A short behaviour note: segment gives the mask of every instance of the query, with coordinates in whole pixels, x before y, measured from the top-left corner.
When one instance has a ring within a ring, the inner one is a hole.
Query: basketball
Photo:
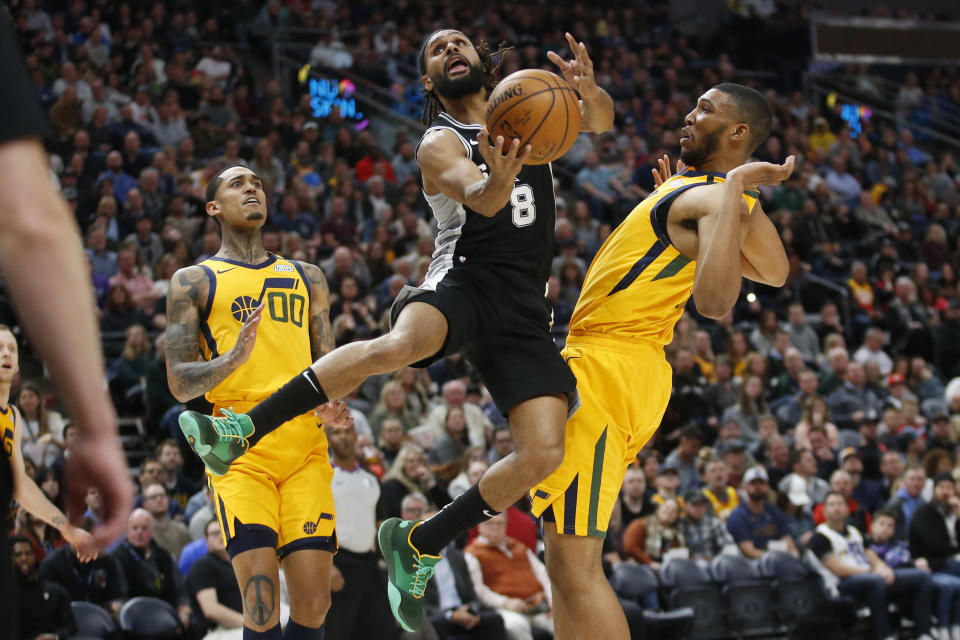
[[[580,105],[576,91],[561,77],[553,73],[537,69],[527,69],[513,73],[502,80],[489,96],[486,118],[492,144],[498,135],[504,137],[504,149],[508,148],[514,138],[519,139],[521,152],[527,143],[533,147],[527,163],[535,165],[546,164],[557,159],[567,152],[576,140],[580,130]]]

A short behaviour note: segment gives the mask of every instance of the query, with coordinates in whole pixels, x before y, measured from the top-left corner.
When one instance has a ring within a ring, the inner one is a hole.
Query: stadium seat
[[[134,638],[140,640],[164,640],[183,637],[183,630],[176,610],[168,603],[160,599],[148,597],[136,597],[125,603],[118,616],[120,628],[128,638]]]
[[[809,565],[785,552],[777,551],[768,551],[759,560],[760,575],[772,581],[774,595],[776,599],[779,618],[788,628],[790,635],[815,630],[836,630],[843,616],[824,615],[824,612],[836,610],[841,603],[839,598],[832,599],[828,597],[820,577]]]
[[[695,616],[689,638],[700,639],[716,638],[726,636],[728,631],[725,618],[720,587],[712,581],[708,572],[693,561],[685,558],[672,558],[664,563],[660,570],[660,581],[665,589],[667,608],[671,610],[687,607],[693,609]]]
[[[649,566],[632,562],[622,562],[613,568],[611,584],[616,593],[622,598],[636,603],[644,607],[643,615],[645,632],[648,637],[660,639],[669,638],[687,638],[692,630],[695,613],[692,608],[684,607],[669,611],[660,611],[658,592],[659,584],[656,574]],[[656,607],[651,608],[654,602]]]
[[[716,556],[711,564],[711,577],[720,584],[727,609],[727,619],[733,632],[745,636],[764,635],[784,631],[783,627],[778,624],[775,603],[770,581],[762,576],[758,567],[748,559],[740,555],[725,555]]]
[[[119,631],[116,624],[106,610],[99,606],[90,602],[76,601],[71,603],[72,612],[77,625],[77,634],[71,637],[75,640],[90,637],[94,638],[109,639],[116,637]]]

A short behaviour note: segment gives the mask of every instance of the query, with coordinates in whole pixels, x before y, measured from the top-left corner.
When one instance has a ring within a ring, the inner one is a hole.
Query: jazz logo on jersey
[[[316,533],[318,526],[320,521],[325,520],[332,520],[333,516],[331,515],[333,514],[322,512],[316,521],[311,521],[305,522],[303,526],[303,530],[305,534],[310,535]]]
[[[239,296],[232,301],[231,312],[234,318],[240,323],[244,323],[262,302],[266,304],[265,310],[273,321],[281,323],[289,322],[298,327],[303,327],[303,315],[307,305],[305,296],[295,292],[300,284],[296,278],[266,278],[262,289],[258,297],[246,296]]]

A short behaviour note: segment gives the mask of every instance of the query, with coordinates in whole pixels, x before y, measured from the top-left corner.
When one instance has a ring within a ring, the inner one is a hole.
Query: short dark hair
[[[825,505],[830,496],[836,496],[840,497],[843,501],[845,505],[848,505],[847,497],[838,491],[830,490],[825,495],[823,499],[823,504]]]
[[[873,521],[877,521],[880,517],[887,517],[891,518],[895,521],[897,520],[897,516],[895,512],[886,508],[882,508],[875,511],[873,515]]]
[[[33,544],[30,539],[25,536],[21,534],[18,534],[11,537],[9,542],[11,550],[17,543],[27,543],[31,548],[31,552],[33,549]]]
[[[210,180],[205,189],[205,205],[215,200],[217,192],[223,181],[223,177],[222,176],[227,170],[242,165],[232,165],[223,168]]]
[[[752,154],[769,136],[773,126],[773,110],[764,95],[750,87],[735,83],[720,83],[713,88],[726,94],[731,97],[739,115],[750,128],[750,136],[748,148],[748,155]]]

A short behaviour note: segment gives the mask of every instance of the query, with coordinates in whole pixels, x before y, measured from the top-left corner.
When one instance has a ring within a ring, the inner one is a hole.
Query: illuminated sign
[[[343,79],[338,82],[333,80],[325,79],[309,79],[309,85],[310,103],[313,116],[317,118],[323,118],[328,117],[334,107],[339,108],[341,117],[349,119],[363,120],[364,114],[357,109],[356,100],[353,96],[357,87],[348,79]]]
[[[840,114],[842,119],[846,122],[850,132],[850,137],[856,139],[862,132],[862,122],[869,120],[872,116],[872,110],[868,107],[856,104],[840,103]],[[832,93],[827,96],[827,103],[828,107],[832,108],[836,105],[837,99],[836,94]]]

